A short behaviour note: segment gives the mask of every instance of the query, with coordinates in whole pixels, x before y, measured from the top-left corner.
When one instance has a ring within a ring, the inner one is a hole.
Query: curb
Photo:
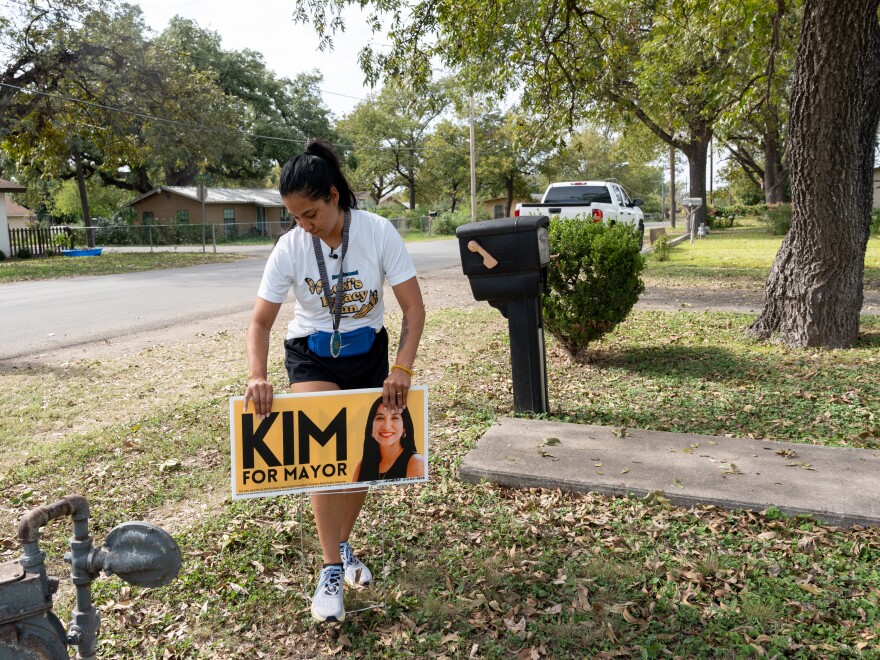
[[[669,240],[669,245],[674,246],[689,239],[690,235],[686,233]],[[651,244],[641,250],[640,253],[644,255],[649,254],[653,251],[653,244]]]

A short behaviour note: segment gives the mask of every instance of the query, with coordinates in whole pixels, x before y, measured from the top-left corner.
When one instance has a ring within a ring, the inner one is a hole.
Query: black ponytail
[[[304,153],[286,162],[281,170],[279,187],[279,191],[282,197],[292,194],[302,194],[312,200],[329,200],[331,187],[335,187],[339,194],[339,206],[343,209],[356,208],[357,204],[355,196],[342,172],[339,160],[328,143],[319,139],[311,139]]]

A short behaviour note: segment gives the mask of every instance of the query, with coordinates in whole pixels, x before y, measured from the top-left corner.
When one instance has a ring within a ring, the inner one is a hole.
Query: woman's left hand
[[[411,385],[411,376],[405,371],[401,369],[392,369],[388,376],[383,383],[383,404],[388,411],[392,414],[400,414],[406,406],[408,392]]]
[[[400,414],[406,407],[407,395],[411,386],[412,370],[418,345],[425,324],[425,311],[420,289],[416,276],[392,287],[393,291],[402,311],[400,342],[395,362],[383,384],[383,406],[393,414]]]

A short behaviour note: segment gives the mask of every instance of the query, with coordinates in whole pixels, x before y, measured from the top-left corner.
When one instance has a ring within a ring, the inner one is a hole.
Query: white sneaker
[[[329,621],[334,622],[342,622],[345,618],[345,612],[343,602],[343,593],[342,586],[344,574],[342,569],[338,566],[329,566],[323,568],[319,576],[317,588],[312,599],[311,610],[312,615],[315,620],[321,622]]]
[[[354,586],[366,586],[372,583],[372,575],[368,567],[356,557],[348,541],[340,542],[340,552],[343,562],[345,583]]]

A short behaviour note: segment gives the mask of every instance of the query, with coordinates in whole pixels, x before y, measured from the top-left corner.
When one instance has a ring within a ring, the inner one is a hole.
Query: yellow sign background
[[[366,484],[352,481],[357,466],[362,458],[365,433],[371,408],[382,392],[381,388],[302,394],[280,394],[273,397],[272,417],[262,420],[254,417],[252,404],[246,414],[243,410],[244,397],[230,397],[231,479],[233,499],[239,499],[313,491],[330,488],[337,489],[362,487]],[[425,458],[425,477],[366,482],[373,486],[427,481],[428,443],[427,386],[417,386],[410,389],[407,402],[407,409],[413,422],[416,451]]]

